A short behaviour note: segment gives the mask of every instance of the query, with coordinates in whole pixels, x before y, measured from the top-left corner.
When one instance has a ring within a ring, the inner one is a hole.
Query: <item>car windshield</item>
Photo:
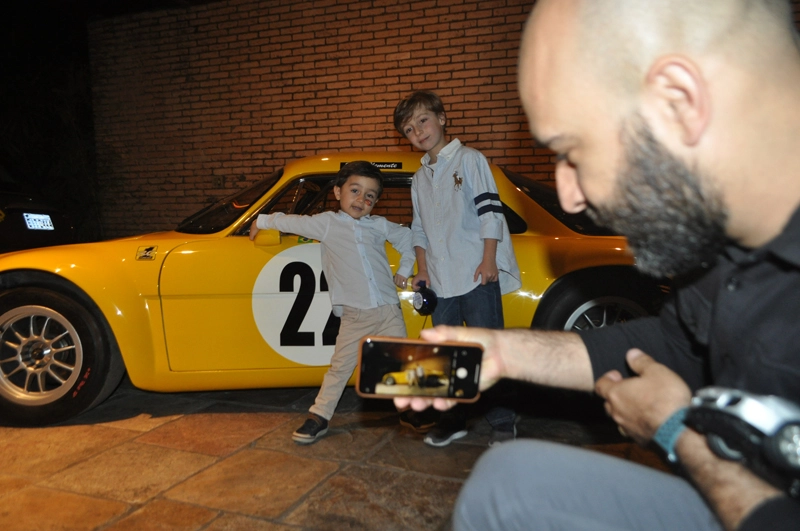
[[[337,174],[324,174],[320,175],[309,175],[292,181],[276,192],[270,200],[256,213],[242,224],[236,235],[248,235],[251,221],[259,214],[269,214],[279,212],[289,214],[314,215],[322,212],[339,210],[339,202],[335,196],[333,186]],[[412,211],[410,190],[411,174],[384,172],[384,189],[379,202],[375,206],[371,214],[381,216],[400,224],[411,225]]]
[[[576,214],[568,214],[561,208],[556,191],[553,187],[503,168],[503,172],[513,184],[571,230],[580,234],[592,236],[606,236],[613,235],[616,233],[597,225],[583,212]]]
[[[283,174],[283,169],[279,169],[269,176],[244,189],[205,207],[196,213],[188,217],[179,224],[176,230],[178,232],[193,234],[211,234],[219,231],[229,226],[241,216],[243,212],[275,185]]]

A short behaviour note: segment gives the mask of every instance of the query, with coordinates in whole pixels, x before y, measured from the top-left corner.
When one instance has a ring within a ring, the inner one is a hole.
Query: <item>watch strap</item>
[[[671,415],[658,429],[653,438],[654,442],[665,451],[668,460],[673,463],[679,461],[675,452],[675,445],[682,432],[686,429],[685,420],[688,408],[681,408]]]

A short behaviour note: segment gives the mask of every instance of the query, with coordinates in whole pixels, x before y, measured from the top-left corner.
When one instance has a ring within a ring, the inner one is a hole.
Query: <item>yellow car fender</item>
[[[98,306],[116,339],[126,368],[132,380],[145,383],[155,378],[160,373],[169,372],[164,340],[158,289],[161,266],[170,249],[186,240],[162,239],[149,235],[146,241],[139,242],[139,237],[94,244],[82,244],[45,248],[23,253],[11,253],[0,257],[0,265],[6,277],[13,272],[36,271],[53,275],[72,284],[87,294]],[[136,258],[140,247],[156,248],[147,259]],[[99,258],[109,266],[102,268],[90,267]],[[35,285],[23,283],[20,287]]]

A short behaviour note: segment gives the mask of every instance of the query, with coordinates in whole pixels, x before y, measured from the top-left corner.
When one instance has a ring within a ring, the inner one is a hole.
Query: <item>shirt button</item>
[[[726,289],[731,292],[735,291],[740,288],[741,284],[741,282],[738,278],[734,277],[731,277],[727,279],[726,284]]]

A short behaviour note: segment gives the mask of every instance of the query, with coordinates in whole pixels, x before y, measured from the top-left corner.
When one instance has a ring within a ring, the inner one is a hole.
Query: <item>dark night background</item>
[[[25,186],[33,189],[73,217],[79,240],[86,241],[102,239],[96,181],[90,74],[86,22],[94,18],[111,17],[127,13],[199,4],[203,0],[35,0],[31,1],[16,1],[5,6],[0,21],[0,102],[0,167]]]

